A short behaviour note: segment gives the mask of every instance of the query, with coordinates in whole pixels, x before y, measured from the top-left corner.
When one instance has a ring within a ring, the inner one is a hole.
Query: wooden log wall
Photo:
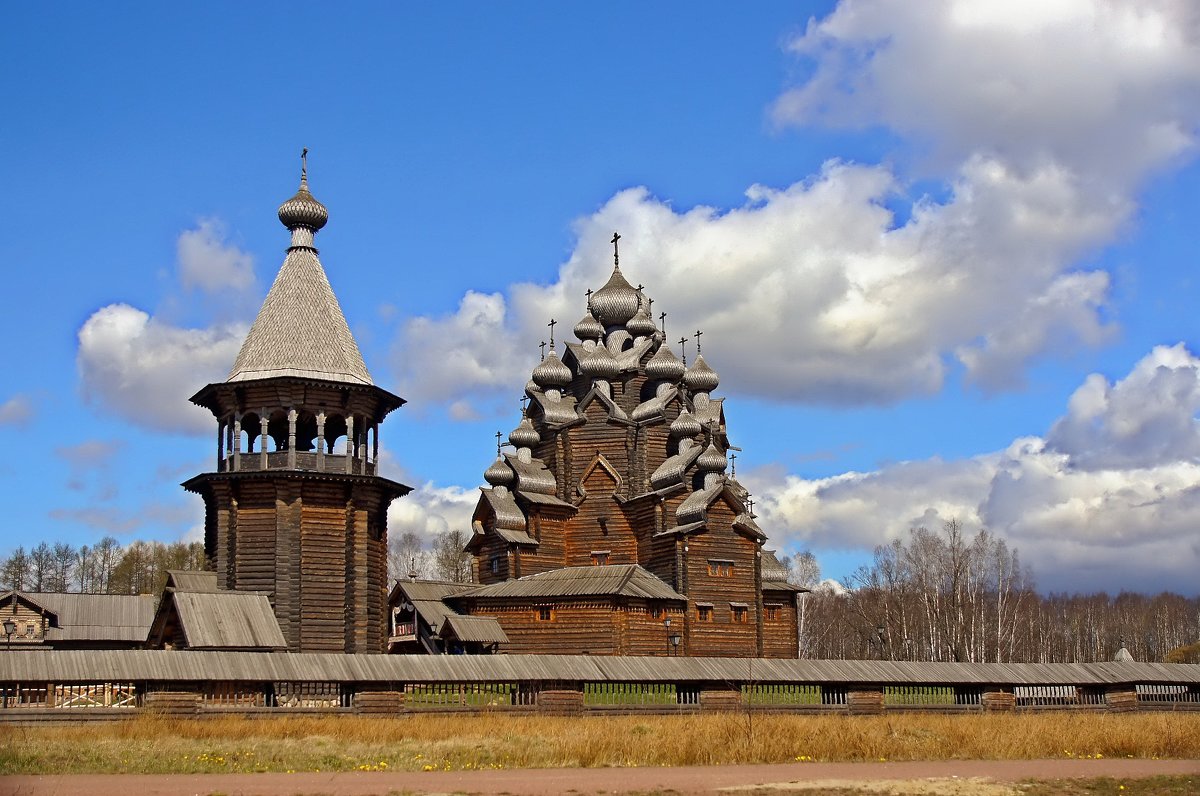
[[[847,694],[847,709],[852,714],[876,714],[884,712],[884,696],[882,688],[861,688],[849,690]]]
[[[472,605],[471,615],[495,618],[500,623],[509,639],[509,644],[504,645],[504,652],[511,654],[551,652],[564,655],[620,655],[620,636],[617,626],[617,614],[611,601],[603,600],[579,600],[559,603],[529,601],[518,603]],[[542,605],[551,609],[551,620],[539,619],[539,610]]]
[[[765,592],[763,596],[764,611],[763,616],[763,640],[762,657],[791,658],[798,656],[797,612],[794,601],[796,595],[791,592]],[[770,607],[774,607],[774,620],[772,614]]]
[[[723,500],[719,499],[709,508],[708,529],[704,532],[688,536],[686,542],[686,594],[689,599],[690,632],[688,639],[688,654],[696,656],[735,656],[754,657],[758,651],[756,602],[758,593],[755,576],[758,548],[757,543],[732,528],[734,512]],[[710,562],[730,562],[733,570],[729,576],[709,573]],[[745,622],[735,622],[730,602],[739,602],[747,605]],[[712,620],[707,622],[699,621],[698,603],[712,604]]]

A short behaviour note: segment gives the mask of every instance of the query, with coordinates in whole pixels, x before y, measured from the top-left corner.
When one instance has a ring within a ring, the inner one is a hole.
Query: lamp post
[[[681,640],[681,636],[677,633],[673,633],[669,637],[670,642],[674,651],[673,653],[676,657],[678,654],[678,646]]]
[[[16,631],[16,624],[14,620],[10,619],[6,619],[3,623],[3,627],[6,637],[6,650],[11,650],[11,637]]]
[[[668,616],[663,621],[664,628],[667,634],[667,653],[669,657],[672,651],[671,644],[671,636],[670,632],[671,620]]]

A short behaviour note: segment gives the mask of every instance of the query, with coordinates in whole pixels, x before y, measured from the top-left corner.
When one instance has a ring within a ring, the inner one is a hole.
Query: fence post
[[[200,692],[168,691],[151,691],[145,693],[143,697],[143,707],[147,712],[169,717],[179,717],[194,716],[199,713],[202,698]]]
[[[850,714],[875,714],[882,713],[884,709],[884,693],[881,687],[874,688],[860,688],[849,690],[847,694],[847,706]]]
[[[584,708],[584,695],[582,683],[556,683],[552,687],[539,689],[536,696],[537,709],[541,712],[550,714],[581,715]]]
[[[737,686],[724,686],[712,684],[702,685],[699,694],[699,704],[702,711],[733,711],[740,710],[743,706],[741,688]]]
[[[1015,710],[1016,702],[1014,693],[997,686],[989,686],[984,689],[981,696],[982,709],[987,712],[1006,712]]]
[[[1105,703],[1109,712],[1125,712],[1137,710],[1138,706],[1138,700],[1135,686],[1128,685],[1110,686],[1105,691]]]
[[[368,715],[393,714],[403,712],[405,707],[405,695],[403,691],[391,690],[371,690],[357,691],[352,698],[352,705],[357,714]]]

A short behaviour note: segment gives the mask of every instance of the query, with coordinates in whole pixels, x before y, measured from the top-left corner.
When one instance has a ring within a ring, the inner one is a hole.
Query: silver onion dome
[[[670,433],[672,437],[677,438],[693,437],[702,431],[702,425],[698,419],[685,408],[684,408],[670,426]]]
[[[704,472],[724,472],[727,466],[727,460],[725,455],[716,448],[715,444],[710,443],[703,453],[701,453],[697,460],[697,464],[700,470]]]
[[[618,375],[621,367],[606,346],[599,344],[585,354],[579,364],[580,370],[585,375],[595,378],[610,380]]]
[[[532,380],[542,389],[568,386],[572,382],[573,375],[571,371],[558,357],[553,350],[532,370]]]
[[[686,369],[682,362],[674,355],[669,346],[662,344],[646,364],[646,373],[648,378],[673,382],[677,382],[684,374]]]
[[[296,194],[281,205],[278,210],[278,216],[282,224],[290,230],[305,228],[315,232],[324,227],[328,220],[328,212],[326,207],[312,196],[308,188],[306,170],[307,148],[302,152],[302,169],[300,186]]]
[[[598,341],[603,338],[604,328],[589,309],[574,327],[574,333],[580,341],[592,340]]]
[[[683,377],[683,382],[688,389],[697,393],[708,393],[714,390],[719,384],[719,376],[705,361],[702,355],[698,354],[692,366],[688,368]]]
[[[637,290],[627,282],[618,266],[616,266],[609,280],[602,288],[592,295],[592,303],[591,310],[599,322],[606,328],[625,324],[637,313],[641,303]]]
[[[654,334],[658,329],[657,325],[648,315],[644,307],[640,307],[634,315],[626,324],[626,328],[630,334],[636,336],[647,337]]]
[[[503,458],[498,456],[491,466],[488,467],[484,474],[484,480],[492,486],[508,486],[512,484],[515,479],[515,475],[511,468],[507,465]]]
[[[518,425],[510,434],[508,439],[511,444],[518,448],[532,448],[540,442],[540,436],[533,426],[528,417],[523,417]]]

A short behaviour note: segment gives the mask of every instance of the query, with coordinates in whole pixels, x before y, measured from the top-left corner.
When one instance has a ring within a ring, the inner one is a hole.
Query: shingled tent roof
[[[322,266],[313,242],[313,235],[326,224],[327,210],[308,191],[306,172],[302,170],[300,192],[279,209],[279,220],[292,232],[292,240],[283,264],[241,348],[228,378],[230,382],[285,376],[319,379],[370,386],[373,382]]]

